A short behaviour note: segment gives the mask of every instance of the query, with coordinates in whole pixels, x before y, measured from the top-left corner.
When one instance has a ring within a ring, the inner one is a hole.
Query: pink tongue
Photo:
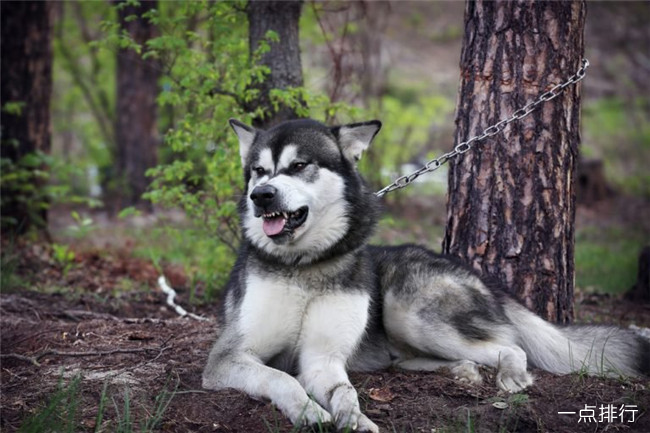
[[[268,236],[273,236],[279,234],[283,229],[285,225],[286,221],[283,216],[278,216],[278,217],[266,219],[263,220],[263,229],[264,233]]]

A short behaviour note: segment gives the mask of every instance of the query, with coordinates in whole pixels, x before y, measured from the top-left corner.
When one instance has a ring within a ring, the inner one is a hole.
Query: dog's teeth
[[[263,214],[262,217],[268,219],[276,218],[281,216],[285,218],[286,219],[290,218],[289,217],[294,215],[294,213],[282,212],[273,212],[271,213]]]

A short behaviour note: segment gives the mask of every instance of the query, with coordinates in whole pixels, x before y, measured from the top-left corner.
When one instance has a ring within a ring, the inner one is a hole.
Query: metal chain
[[[453,158],[468,151],[472,148],[472,144],[502,132],[507,125],[516,120],[519,120],[527,116],[535,110],[540,104],[553,99],[560,95],[565,88],[582,80],[586,74],[586,70],[590,62],[586,59],[582,59],[581,66],[575,74],[568,78],[566,82],[556,85],[552,88],[539,96],[536,100],[513,112],[511,116],[485,129],[482,133],[456,145],[453,150],[429,161],[423,166],[414,172],[408,175],[404,175],[394,180],[391,184],[376,192],[375,195],[381,197],[389,192],[406,187],[421,175],[425,173],[432,172],[436,170]]]

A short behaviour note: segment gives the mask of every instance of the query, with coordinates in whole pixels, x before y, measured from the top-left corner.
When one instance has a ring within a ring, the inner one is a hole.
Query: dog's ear
[[[229,121],[230,126],[231,126],[238,137],[239,141],[239,147],[242,166],[244,166],[248,154],[250,150],[252,144],[258,132],[253,128],[235,119],[231,118]]]
[[[341,146],[343,152],[346,158],[355,163],[360,159],[362,154],[369,146],[371,142],[380,129],[382,124],[377,120],[370,121],[339,126],[332,128],[332,132],[338,140]]]

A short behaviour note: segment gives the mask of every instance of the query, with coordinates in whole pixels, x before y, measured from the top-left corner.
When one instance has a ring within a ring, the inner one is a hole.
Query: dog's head
[[[369,200],[369,194],[356,170],[356,163],[381,127],[379,120],[333,127],[329,127],[312,120],[297,120],[282,123],[266,131],[253,128],[231,118],[230,124],[239,138],[240,151],[246,186],[245,194],[240,204],[240,210],[244,235],[255,247],[288,263],[309,263],[341,241],[349,232],[350,224],[354,221],[353,211],[363,213],[365,209],[352,209]]]

